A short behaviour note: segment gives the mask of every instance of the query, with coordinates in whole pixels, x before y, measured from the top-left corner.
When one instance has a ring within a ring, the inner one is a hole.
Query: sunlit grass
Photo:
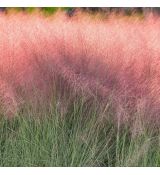
[[[0,14],[1,37],[0,44],[0,121],[0,166],[160,166],[160,134],[159,130],[160,120],[160,91],[159,87],[160,67],[159,61],[160,49],[160,21],[155,17],[149,16],[142,20],[138,18],[125,18],[122,16],[118,18],[113,15],[106,19],[98,18],[81,13],[70,18],[61,12],[52,17],[48,18],[41,14],[37,13],[30,15],[24,13],[6,14]]]

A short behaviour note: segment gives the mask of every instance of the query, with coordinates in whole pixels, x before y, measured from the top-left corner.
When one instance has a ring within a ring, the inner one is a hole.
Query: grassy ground
[[[160,152],[159,148],[160,144],[159,139],[160,139],[160,135],[155,133],[154,134],[150,131],[144,131],[140,134],[132,136],[127,126],[120,126],[114,123],[109,119],[113,114],[107,105],[106,109],[102,111],[97,107],[97,103],[92,102],[89,107],[87,104],[85,98],[76,99],[71,102],[65,112],[60,111],[56,100],[52,103],[48,109],[39,113],[30,107],[22,109],[16,115],[14,119],[6,119],[6,117],[2,117],[0,123],[0,166],[160,166]]]

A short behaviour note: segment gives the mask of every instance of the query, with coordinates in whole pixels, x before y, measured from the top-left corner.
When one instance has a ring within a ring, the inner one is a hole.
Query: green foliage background
[[[35,7],[37,8],[33,7],[25,7],[27,8],[21,7],[18,7],[14,8],[7,8],[4,10],[8,11],[13,10],[18,12],[23,11],[30,13],[31,13],[39,9],[47,15],[49,15],[53,14],[59,10],[64,11],[68,11],[74,9],[71,7],[45,7],[41,8]]]

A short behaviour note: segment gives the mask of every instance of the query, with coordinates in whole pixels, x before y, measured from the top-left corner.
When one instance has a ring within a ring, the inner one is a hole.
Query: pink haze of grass
[[[160,21],[155,18],[149,17],[143,20],[131,19],[122,18],[118,19],[111,17],[105,21],[98,19],[93,19],[83,16],[72,18],[68,18],[63,15],[58,15],[54,17],[48,18],[36,15],[19,15],[0,15],[0,93],[2,108],[7,113],[12,112],[17,110],[23,102],[23,94],[27,93],[27,98],[37,98],[31,89],[35,87],[40,91],[41,96],[50,96],[50,92],[56,79],[59,75],[72,89],[76,89],[77,92],[82,91],[91,96],[95,96],[100,97],[101,102],[104,103],[111,97],[117,113],[117,117],[129,117],[131,113],[147,118],[157,122],[160,120]]]

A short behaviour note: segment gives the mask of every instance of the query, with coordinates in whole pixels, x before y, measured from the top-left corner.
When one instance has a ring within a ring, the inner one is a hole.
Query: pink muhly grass
[[[68,86],[77,93],[84,92],[89,96],[95,97],[99,99],[101,104],[107,103],[111,95],[115,111],[115,115],[118,120],[126,121],[127,120],[134,120],[133,115],[144,117],[147,121],[159,122],[160,118],[160,60],[160,22],[154,17],[141,20],[120,18],[118,19],[111,17],[106,20],[99,19],[94,20],[88,17],[81,15],[72,18],[68,18],[61,14],[48,18],[36,15],[27,15],[18,14],[14,15],[0,15],[0,24],[1,28],[0,33],[1,38],[0,43],[0,95],[4,111],[11,111],[15,112],[17,108],[21,105],[24,94],[35,102],[38,97],[33,93],[33,87],[40,92],[40,99],[48,99],[51,95],[53,86],[59,77],[64,81],[64,86]],[[66,87],[61,87],[65,92]]]

